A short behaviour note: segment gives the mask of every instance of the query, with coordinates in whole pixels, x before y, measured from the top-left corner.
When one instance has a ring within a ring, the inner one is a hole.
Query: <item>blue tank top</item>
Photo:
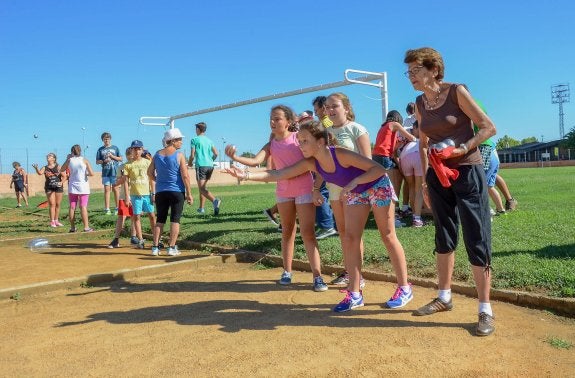
[[[367,171],[351,166],[346,168],[340,165],[336,156],[335,147],[331,146],[329,147],[335,166],[335,172],[328,172],[324,171],[316,160],[315,164],[317,172],[321,175],[326,182],[332,183],[342,187],[346,186],[350,182],[357,177],[365,173]],[[373,187],[380,179],[379,178],[371,182],[357,185],[351,192],[356,193],[361,193]]]
[[[156,173],[156,192],[185,192],[185,187],[180,172],[180,167],[178,161],[178,151],[168,156],[163,156],[157,153],[153,157]]]

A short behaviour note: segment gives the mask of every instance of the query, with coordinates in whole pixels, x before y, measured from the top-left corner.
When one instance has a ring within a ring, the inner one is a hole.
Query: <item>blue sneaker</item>
[[[215,216],[219,215],[220,208],[221,202],[221,200],[217,198],[215,198],[213,202],[214,214]]]
[[[393,296],[386,303],[387,308],[400,308],[404,306],[408,303],[413,299],[413,291],[411,288],[411,284],[409,284],[410,288],[409,292],[407,293],[400,287],[398,286]]]
[[[292,275],[290,272],[284,271],[281,276],[280,281],[279,279],[279,284],[284,285],[290,285],[292,280]]]
[[[347,291],[346,297],[336,306],[333,309],[333,311],[339,313],[349,311],[355,308],[364,306],[363,297],[363,296],[360,291],[360,298],[356,299],[353,299],[350,291]]]
[[[318,276],[314,278],[313,287],[314,287],[314,291],[319,292],[327,291],[328,289],[328,287],[324,282],[321,276]]]

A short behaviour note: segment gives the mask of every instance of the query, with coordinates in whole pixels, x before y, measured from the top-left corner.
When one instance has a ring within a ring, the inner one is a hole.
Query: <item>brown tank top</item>
[[[471,119],[460,109],[458,102],[456,90],[459,84],[451,84],[448,90],[447,97],[443,105],[435,109],[429,110],[425,109],[422,95],[418,96],[416,100],[416,105],[421,118],[420,130],[429,137],[429,144],[439,143],[447,138],[453,139],[457,148],[461,144],[466,142],[474,136],[474,132]],[[482,164],[481,156],[477,148],[473,148],[466,155],[444,160],[444,164],[451,168],[455,168],[461,165],[467,165]]]

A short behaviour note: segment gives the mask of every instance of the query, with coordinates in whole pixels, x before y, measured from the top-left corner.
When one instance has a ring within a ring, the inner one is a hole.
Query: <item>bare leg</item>
[[[448,290],[451,288],[452,276],[454,267],[454,263],[455,259],[453,251],[445,254],[436,254],[436,261],[438,273],[438,288],[441,290]]]
[[[346,265],[346,255],[345,251],[349,249],[345,235],[347,231],[346,226],[345,220],[347,207],[342,201],[338,200],[333,200],[335,201],[330,201],[330,203],[336,224],[342,247],[342,253],[344,260],[344,268]],[[360,242],[360,256],[363,261],[363,256],[364,250],[363,239]]]
[[[315,235],[315,214],[316,210],[314,204],[308,203],[310,204],[300,204],[296,205],[296,210],[300,228],[300,234],[302,238],[311,269],[314,277],[321,275],[321,261],[318,249],[318,244]]]
[[[148,217],[150,222],[150,229],[151,229],[153,233],[153,231],[155,227],[156,220],[156,216],[155,213],[151,212],[152,213],[148,213]]]
[[[393,204],[388,205],[390,206],[380,207],[373,207],[373,212],[380,234],[382,240],[386,248],[396,276],[397,282],[399,286],[406,286],[408,285],[406,260],[404,250],[396,235],[395,228],[395,210]]]
[[[415,205],[415,188],[416,190],[415,183],[415,176],[404,176],[405,181],[404,190],[404,194],[405,192],[405,188],[409,188],[409,205],[414,211]]]
[[[104,188],[104,193],[105,209],[110,209],[110,198],[111,186],[109,185],[105,185]]]
[[[131,219],[134,224],[137,238],[140,240],[142,239],[142,238],[141,218],[139,214],[138,215],[134,214]]]
[[[472,266],[472,270],[477,290],[479,302],[484,303],[490,303],[490,298],[491,276],[490,271],[484,267],[478,266]]]
[[[200,204],[200,208],[204,208],[205,202],[207,198],[212,204],[215,199],[215,197],[207,190],[206,186],[208,181],[206,180],[197,180],[198,190],[199,188]]]
[[[114,238],[119,238],[121,234],[124,224],[126,216],[118,216],[115,229],[115,233]]]
[[[119,194],[120,190],[119,186],[112,186],[112,190],[114,195],[115,205],[115,209],[118,209],[119,205]]]
[[[179,234],[180,229],[180,225],[179,223],[171,222],[170,225],[170,233],[169,246],[172,247],[176,246],[177,241]],[[158,241],[159,243],[159,238]]]
[[[153,229],[153,244],[154,246],[158,246],[160,238],[163,232],[164,224],[164,223],[155,222],[155,226]]]
[[[75,204],[74,206],[70,205],[69,212],[69,218],[71,226],[71,230],[74,230],[75,228]]]
[[[363,231],[371,208],[367,205],[351,205],[346,207],[345,214],[345,219],[347,227],[344,238],[343,244],[347,247],[344,253],[345,267],[349,275],[349,283],[348,290],[352,292],[360,292],[361,269],[363,260],[361,247]]]
[[[496,185],[497,187],[501,192],[506,200],[508,201],[513,198],[512,197],[507,185],[504,179],[498,174],[496,176]]]
[[[63,193],[55,193],[54,215],[57,222],[58,220],[59,222],[59,216],[61,208],[61,204],[63,197]]]
[[[414,214],[420,216],[422,212],[423,203],[422,182],[423,179],[422,176],[413,176],[415,177],[414,184],[415,188],[414,189],[415,194],[414,195],[414,206],[413,208]]]
[[[496,207],[497,212],[498,211],[504,211],[504,209],[502,201],[498,191],[493,187],[488,187],[488,192],[490,196]]]
[[[282,229],[282,239],[281,244],[283,264],[284,270],[288,272],[292,272],[292,265],[294,250],[294,246],[296,231],[296,207],[294,201],[279,203],[278,207]]]
[[[88,209],[87,206],[82,206],[80,207],[81,217],[84,227],[84,230],[86,230],[90,228],[89,223],[88,213]]]
[[[49,206],[49,208],[50,220],[53,221],[57,220],[56,209],[56,193],[54,192],[50,192],[48,193],[47,194],[47,198]]]

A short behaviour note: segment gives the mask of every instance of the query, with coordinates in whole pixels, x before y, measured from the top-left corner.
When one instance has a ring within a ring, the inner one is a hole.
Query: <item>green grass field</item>
[[[519,202],[518,210],[497,218],[492,222],[493,267],[493,286],[497,288],[536,292],[559,297],[575,297],[575,167],[555,168],[511,169],[501,172],[514,196]],[[261,211],[273,204],[275,184],[251,185],[210,187],[211,191],[223,200],[220,217],[212,217],[210,206],[206,207],[207,215],[198,215],[196,211],[197,203],[192,206],[186,206],[181,225],[181,239],[264,252],[281,256],[280,245],[281,236]],[[402,227],[396,231],[406,251],[409,275],[422,278],[435,278],[434,233],[432,224],[421,228]],[[24,214],[19,210],[2,210],[0,228],[3,238],[42,233],[56,232],[48,228],[46,218],[38,216],[47,213],[47,209],[36,209],[35,205],[46,199],[42,195],[31,198],[30,212],[36,214],[18,218],[10,214]],[[368,268],[392,273],[391,265],[372,218],[369,219],[364,236],[365,250],[365,263]],[[102,215],[103,193],[94,193],[90,200],[91,225],[97,229],[114,227],[116,217]],[[323,264],[341,264],[342,256],[338,237],[318,241]],[[454,280],[472,283],[471,273],[462,242],[457,251]],[[301,241],[296,239],[296,258],[307,259]],[[15,205],[15,198],[0,199],[0,206],[12,209]],[[65,197],[62,214],[65,224],[68,207]],[[196,190],[193,197],[198,201]]]

